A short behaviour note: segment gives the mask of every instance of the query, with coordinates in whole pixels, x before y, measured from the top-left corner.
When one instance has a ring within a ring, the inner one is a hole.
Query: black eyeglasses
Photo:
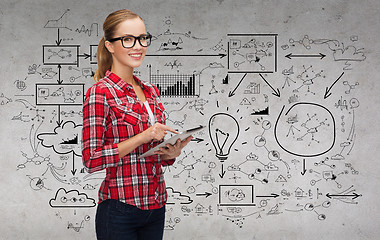
[[[139,36],[127,35],[120,37],[114,38],[107,40],[110,42],[121,40],[122,46],[125,48],[131,48],[135,46],[136,42],[137,39],[142,47],[146,47],[150,45],[151,43],[152,35],[148,34],[144,34]]]

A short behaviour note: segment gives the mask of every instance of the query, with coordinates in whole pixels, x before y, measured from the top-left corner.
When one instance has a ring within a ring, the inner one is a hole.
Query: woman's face
[[[140,66],[145,55],[148,47],[142,47],[137,39],[135,45],[131,48],[124,48],[120,39],[119,41],[110,42],[106,41],[106,47],[111,53],[113,57],[113,67],[119,68],[121,69],[127,67],[132,68],[132,69]],[[117,26],[116,31],[113,37],[121,37],[126,35],[130,35],[138,37],[138,36],[146,34],[145,25],[143,21],[139,18],[135,18],[133,19],[129,19],[122,22]]]

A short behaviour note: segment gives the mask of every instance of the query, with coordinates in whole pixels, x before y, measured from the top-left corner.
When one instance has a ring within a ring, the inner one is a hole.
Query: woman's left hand
[[[161,159],[164,160],[174,159],[174,158],[178,157],[181,153],[182,148],[184,148],[193,138],[194,137],[190,136],[186,138],[186,139],[182,141],[179,138],[177,141],[174,145],[168,144],[166,144],[166,147],[161,147],[160,150],[156,151],[155,154],[161,155]]]

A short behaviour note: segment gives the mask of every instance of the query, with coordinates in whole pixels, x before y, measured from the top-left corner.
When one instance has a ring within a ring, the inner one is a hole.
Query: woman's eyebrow
[[[142,33],[138,35],[134,35],[129,33],[128,34],[124,34],[121,36],[138,36],[147,35],[147,33]]]

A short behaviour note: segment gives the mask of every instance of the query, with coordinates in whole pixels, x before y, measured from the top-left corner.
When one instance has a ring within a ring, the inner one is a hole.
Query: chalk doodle
[[[153,23],[150,18],[146,27],[155,26],[151,45],[143,66],[134,71],[135,75],[157,86],[164,106],[167,124],[179,131],[203,124],[208,129],[198,132],[171,166],[163,167],[168,195],[166,209],[165,232],[170,236],[196,221],[235,226],[237,230],[248,229],[265,218],[274,219],[283,217],[309,219],[316,222],[328,220],[339,203],[346,210],[361,203],[362,191],[359,184],[355,184],[355,178],[363,172],[353,159],[360,139],[357,125],[363,103],[359,95],[364,79],[351,77],[360,64],[365,64],[367,57],[358,35],[352,34],[342,41],[334,37],[320,38],[309,35],[301,35],[285,38],[281,33],[227,32],[212,36],[200,26],[188,25],[178,27],[178,18],[172,15]],[[12,79],[12,91],[2,90],[0,94],[0,109],[6,111],[11,107],[16,108],[8,118],[11,124],[17,124],[23,129],[15,163],[15,171],[24,179],[28,189],[44,197],[67,233],[82,234],[89,229],[97,203],[97,192],[106,172],[88,173],[84,170],[81,158],[82,107],[86,90],[92,83],[96,68],[96,52],[100,34],[99,23],[92,19],[86,22],[76,22],[77,10],[63,10],[55,17],[47,17],[45,25],[39,26],[50,42],[34,44],[41,59],[26,62],[25,73]],[[216,2],[223,6],[223,1]]]

